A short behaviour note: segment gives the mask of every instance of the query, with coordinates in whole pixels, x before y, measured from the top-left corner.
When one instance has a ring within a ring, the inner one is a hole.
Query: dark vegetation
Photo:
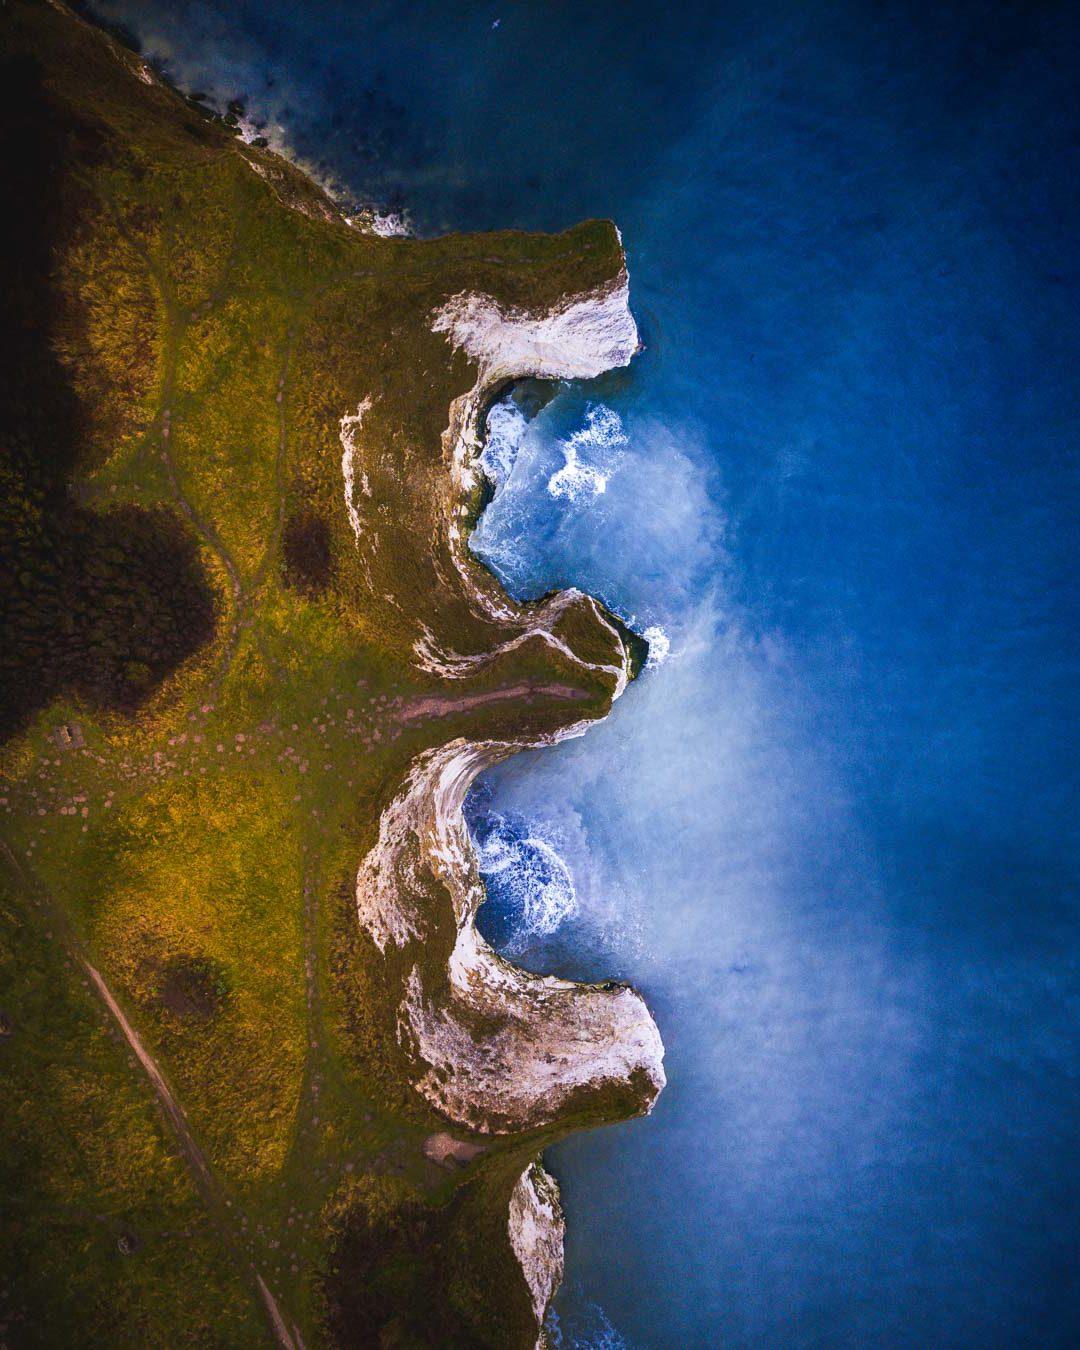
[[[329,1265],[321,1285],[331,1343],[348,1350],[379,1346],[403,1350],[431,1350],[432,1346],[456,1350],[489,1350],[515,1341],[499,1339],[506,1329],[497,1327],[493,1308],[488,1309],[489,1325],[473,1318],[467,1300],[460,1297],[466,1287],[461,1268],[470,1259],[463,1246],[469,1222],[467,1187],[442,1206],[431,1205],[401,1180],[375,1177],[356,1182],[347,1196],[339,1197],[339,1211],[330,1244]]]
[[[99,513],[77,503],[70,487],[86,442],[85,412],[55,349],[56,331],[74,317],[53,285],[54,263],[73,214],[58,185],[72,182],[60,170],[70,160],[101,164],[111,157],[109,139],[92,123],[74,118],[50,99],[35,61],[24,57],[0,61],[0,136],[12,209],[0,213],[0,243],[5,269],[7,351],[0,366],[0,739],[8,738],[61,693],[71,692],[104,709],[130,710],[142,703],[167,675],[208,640],[214,629],[215,599],[192,536],[172,512],[126,506]]]
[[[330,528],[324,518],[310,508],[303,508],[289,516],[284,526],[283,545],[284,579],[291,588],[312,598],[325,592],[333,579],[334,571]]]
[[[158,987],[160,1001],[167,1010],[181,1019],[193,1021],[207,1021],[216,1014],[229,996],[229,985],[224,967],[210,957],[182,955],[170,959],[161,971]]]

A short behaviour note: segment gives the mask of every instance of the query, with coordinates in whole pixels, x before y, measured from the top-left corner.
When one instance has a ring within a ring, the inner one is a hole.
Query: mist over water
[[[690,6],[677,18],[640,3],[585,6],[184,4],[109,3],[182,78],[282,125],[287,142],[362,197],[408,208],[418,228],[561,227],[588,215],[611,215],[622,227],[646,350],[629,369],[583,385],[519,391],[492,411],[484,464],[498,488],[471,545],[516,596],[577,584],[670,647],[585,738],[513,759],[486,776],[467,808],[491,896],[480,921],[488,937],[524,965],[579,977],[628,977],[645,992],[665,1038],[669,1084],[651,1118],[575,1138],[550,1153],[568,1211],[568,1274],[556,1325],[563,1346],[1068,1346],[1080,1330],[1077,1235],[1076,593],[1079,288],[1075,257],[1080,147],[1077,16],[1063,8],[772,5]]]

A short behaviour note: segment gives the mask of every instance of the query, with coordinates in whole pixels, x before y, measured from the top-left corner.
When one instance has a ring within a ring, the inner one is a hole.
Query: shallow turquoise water
[[[586,215],[612,215],[623,229],[646,351],[629,371],[565,391],[528,424],[510,406],[500,412],[504,483],[473,543],[518,595],[572,582],[598,593],[641,628],[662,628],[671,648],[586,739],[513,761],[490,777],[471,807],[493,897],[487,930],[526,965],[631,978],[646,991],[666,1041],[669,1085],[652,1118],[570,1141],[551,1156],[569,1209],[568,1278],[559,1319],[565,1344],[667,1346],[1067,1346],[1077,1339],[1076,641],[1078,76],[1076,11],[1058,7],[748,5],[664,11],[652,6],[159,4],[109,3],[196,86],[248,99],[359,194],[410,209],[419,228],[560,227]]]

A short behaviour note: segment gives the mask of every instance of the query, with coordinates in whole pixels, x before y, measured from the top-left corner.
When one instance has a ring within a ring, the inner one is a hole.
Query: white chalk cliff
[[[467,790],[481,769],[522,748],[517,744],[458,740],[417,758],[404,785],[382,815],[378,843],[363,860],[356,881],[359,920],[381,950],[418,944],[417,958],[410,966],[399,1010],[398,1039],[413,1068],[413,1084],[431,1105],[454,1123],[478,1132],[502,1134],[544,1127],[587,1107],[600,1089],[618,1096],[628,1114],[648,1108],[665,1083],[660,1035],[642,998],[627,986],[581,984],[523,971],[501,958],[478,933],[473,919],[485,896],[461,810]],[[446,968],[431,973],[422,958],[444,918],[431,902],[440,892],[449,896],[457,935]]]

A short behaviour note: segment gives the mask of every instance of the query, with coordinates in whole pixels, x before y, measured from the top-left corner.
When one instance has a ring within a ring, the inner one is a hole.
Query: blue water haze
[[[232,98],[357,199],[408,210],[417,229],[560,228],[586,216],[612,216],[622,228],[645,351],[627,371],[559,389],[540,407],[522,391],[495,410],[487,463],[500,484],[472,545],[517,596],[579,584],[652,635],[654,660],[602,724],[582,739],[508,761],[483,781],[468,808],[491,898],[481,921],[492,940],[534,969],[631,978],[647,995],[666,1042],[669,1084],[651,1118],[573,1138],[549,1154],[569,1211],[568,1276],[553,1332],[565,1346],[1073,1346],[1080,1335],[1078,1274],[1076,598],[1080,179],[1080,15],[1069,5],[761,4],[387,4],[110,0],[99,9],[124,20],[187,86]]]

